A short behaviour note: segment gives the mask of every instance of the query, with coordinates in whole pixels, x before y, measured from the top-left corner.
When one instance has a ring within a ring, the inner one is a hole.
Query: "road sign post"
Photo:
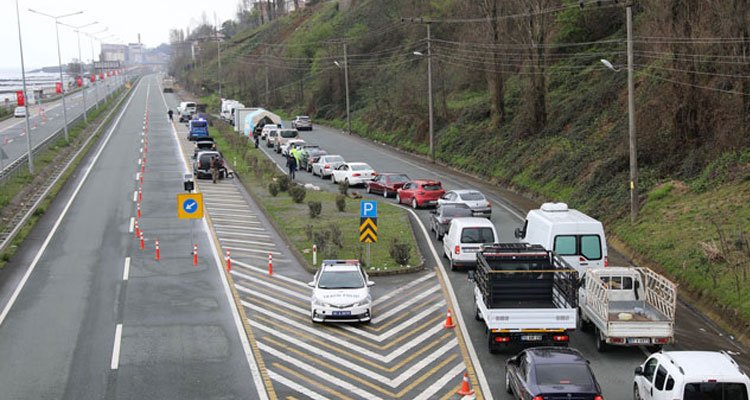
[[[362,243],[366,243],[366,263],[369,268],[370,265],[370,244],[377,242],[377,201],[370,201],[362,200],[360,203],[360,214],[359,241]]]

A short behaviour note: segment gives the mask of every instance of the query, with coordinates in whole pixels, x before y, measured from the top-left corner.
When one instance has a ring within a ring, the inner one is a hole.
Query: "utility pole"
[[[435,162],[435,151],[434,128],[433,96],[432,92],[432,69],[431,46],[431,24],[433,21],[423,19],[425,18],[401,18],[402,22],[407,22],[426,24],[427,30],[427,53],[426,55],[428,67],[428,104],[429,126],[429,144],[431,161]],[[425,56],[424,54],[416,51],[412,53],[418,56]]]
[[[222,86],[221,77],[222,79],[221,70],[221,57],[220,44],[218,26],[218,22],[216,18],[216,13],[214,13],[215,22],[216,26],[216,35],[215,33],[217,46],[218,66],[218,87],[219,97],[221,100],[222,96]]]
[[[348,61],[347,46],[346,42],[343,43],[344,61],[345,88],[346,96],[346,102],[347,122],[347,126],[348,132],[351,136],[352,132],[350,111],[349,81],[348,76]]]
[[[630,157],[630,180],[631,202],[631,222],[635,223],[637,219],[639,212],[638,177],[637,156],[637,141],[636,132],[635,109],[633,67],[633,50],[632,27],[632,4],[628,4],[626,8],[627,40],[628,98],[629,143]]]
[[[18,27],[18,31],[20,55],[22,76],[22,85],[24,98],[25,116],[26,136],[28,159],[28,163],[29,173],[33,175],[34,174],[33,155],[31,145],[31,140],[30,138],[31,134],[29,118],[28,101],[26,97],[27,93],[25,74],[25,70],[23,50],[22,41],[18,0],[16,0],[16,10]]]

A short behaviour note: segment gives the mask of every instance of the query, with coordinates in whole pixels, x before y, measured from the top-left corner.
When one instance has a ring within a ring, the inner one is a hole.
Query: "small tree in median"
[[[275,182],[270,182],[268,185],[268,189],[270,194],[274,197],[275,197],[278,195],[279,191],[279,187],[277,183]]]
[[[346,208],[346,196],[344,195],[340,194],[336,196],[336,206],[339,212],[344,212]]]
[[[306,196],[306,190],[301,186],[295,184],[291,186],[288,190],[288,192],[290,196],[295,203],[302,203],[302,202]]]
[[[398,238],[395,238],[391,241],[389,249],[389,253],[391,257],[397,264],[402,266],[407,265],[410,258],[411,247],[408,243],[400,241]]]
[[[309,212],[310,218],[317,218],[321,213],[322,209],[322,205],[320,201],[310,201],[308,202]]]

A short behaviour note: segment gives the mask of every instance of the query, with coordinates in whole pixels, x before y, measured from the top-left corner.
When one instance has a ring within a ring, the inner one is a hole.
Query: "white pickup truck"
[[[653,351],[659,350],[663,345],[672,343],[674,335],[674,323],[676,304],[676,285],[664,277],[647,268],[635,267],[608,267],[588,269],[582,278],[578,294],[581,324],[582,329],[594,330],[594,336],[598,350],[603,353],[609,345],[630,346],[644,345]]]
[[[488,334],[488,345],[490,353],[495,353],[513,344],[567,346],[569,341],[569,332],[577,327],[576,316],[577,312],[575,287],[578,280],[576,271],[551,252],[538,245],[531,245],[523,243],[498,243],[483,246],[477,255],[477,269],[469,272],[469,279],[474,281],[475,317],[478,321],[484,321]]]

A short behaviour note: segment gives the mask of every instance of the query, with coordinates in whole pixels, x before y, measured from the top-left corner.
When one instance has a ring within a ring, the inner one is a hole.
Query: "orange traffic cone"
[[[159,241],[160,240],[156,239],[155,244],[155,259],[156,261],[160,261],[160,252]]]
[[[453,322],[451,311],[452,310],[448,309],[447,314],[447,316],[444,325],[445,328],[453,328],[457,325]]]
[[[471,389],[467,373],[465,372],[464,374],[462,383],[460,389],[455,393],[462,396],[469,396],[474,394],[474,390]]]

